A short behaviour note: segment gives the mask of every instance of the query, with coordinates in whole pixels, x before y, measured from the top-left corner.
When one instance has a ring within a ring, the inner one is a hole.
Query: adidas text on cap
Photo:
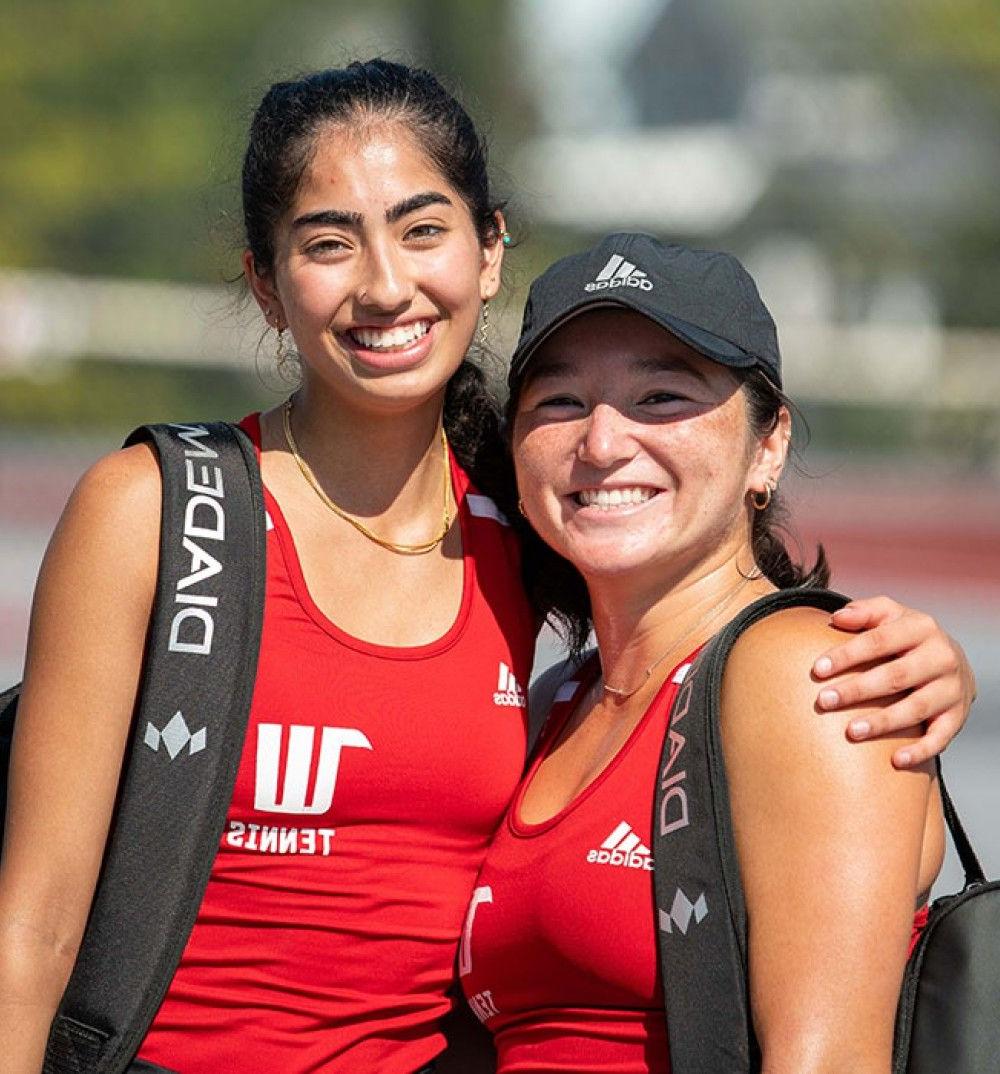
[[[520,338],[511,359],[510,382],[520,380],[535,349],[554,331],[577,314],[595,306],[615,305],[636,311],[659,325],[708,358],[733,368],[759,368],[776,387],[781,388],[780,356],[775,324],[746,268],[731,254],[695,249],[681,244],[664,242],[641,233],[616,233],[605,237],[589,250],[559,259],[532,283],[525,308]]]

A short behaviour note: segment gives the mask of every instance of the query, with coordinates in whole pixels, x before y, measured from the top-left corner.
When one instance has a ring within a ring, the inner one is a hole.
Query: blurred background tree
[[[261,92],[276,78],[377,53],[428,65],[459,93],[489,137],[500,195],[510,196],[515,248],[507,293],[507,343],[528,277],[549,260],[612,226],[635,226],[741,252],[762,273],[782,324],[793,323],[799,306],[833,323],[927,322],[927,328],[994,329],[1000,318],[1000,0],[842,0],[620,0],[611,18],[605,0],[286,0],[110,0],[98,5],[71,0],[7,0],[0,15],[0,306],[8,331],[0,339],[0,423],[118,426],[175,410],[232,412],[268,396],[255,374],[252,344],[236,369],[208,371],[193,359],[181,368],[144,361],[119,377],[129,344],[110,355],[98,345],[59,361],[31,343],[51,315],[36,307],[24,326],[23,270],[64,273],[76,279],[154,280],[218,286],[218,296],[205,299],[217,321],[239,305],[239,285],[221,286],[238,275],[241,240],[238,176],[247,123]],[[996,411],[957,414],[951,403],[944,423],[911,401],[826,398],[831,388],[805,379],[804,390],[816,410],[821,441],[869,445],[877,453],[921,443],[959,443],[972,465],[997,466]],[[730,148],[702,177],[689,178],[680,162],[698,139]],[[712,200],[708,173],[737,209],[720,214],[670,212],[684,201]],[[746,172],[728,171],[730,159],[744,160]],[[29,341],[20,352],[10,340],[18,333]]]

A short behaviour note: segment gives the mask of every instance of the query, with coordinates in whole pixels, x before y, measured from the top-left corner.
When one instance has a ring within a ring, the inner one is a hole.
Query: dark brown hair
[[[321,71],[271,85],[252,119],[242,172],[242,198],[246,243],[259,274],[273,271],[275,228],[290,207],[314,155],[320,135],[332,126],[360,126],[381,121],[399,123],[410,133],[436,169],[465,202],[482,245],[499,241],[498,214],[505,204],[493,197],[488,173],[486,144],[460,102],[428,71],[378,58]],[[467,357],[448,381],[444,410],[444,426],[457,457],[476,484],[510,509],[514,479],[505,467],[500,409],[481,366]]]

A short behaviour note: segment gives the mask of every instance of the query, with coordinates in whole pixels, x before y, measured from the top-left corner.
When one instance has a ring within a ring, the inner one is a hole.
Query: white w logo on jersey
[[[258,726],[256,763],[255,808],[263,812],[314,815],[326,813],[332,805],[342,752],[345,747],[372,749],[370,741],[359,729],[328,727],[322,728],[315,783],[311,800],[308,800],[309,780],[313,762],[316,727],[292,724],[288,729],[288,742],[280,802],[278,798],[280,760],[285,729],[283,724],[262,724]]]

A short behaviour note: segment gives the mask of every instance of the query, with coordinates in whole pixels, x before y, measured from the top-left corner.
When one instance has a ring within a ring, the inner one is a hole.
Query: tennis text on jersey
[[[652,291],[653,283],[648,279],[647,274],[619,255],[614,254],[593,281],[585,284],[584,291],[591,292],[622,287],[636,288],[646,291]]]
[[[586,860],[590,863],[649,871],[653,871],[653,861],[650,848],[642,842],[627,822],[622,821],[602,843],[599,849],[593,849],[588,852]]]
[[[224,838],[228,846],[264,854],[329,856],[331,852],[331,842],[337,830],[331,828],[304,828],[272,826],[229,820]]]
[[[218,596],[208,592],[197,592],[193,590],[221,572],[223,566],[202,545],[207,541],[217,542],[225,540],[225,522],[223,477],[220,467],[204,464],[196,471],[194,459],[217,458],[217,452],[198,441],[210,433],[203,426],[174,424],[179,439],[190,445],[185,451],[186,487],[190,495],[185,505],[181,545],[191,558],[190,573],[177,582],[173,601],[181,606],[172,618],[168,641],[168,651],[204,655],[211,654],[214,632],[214,621],[211,610],[218,606]]]
[[[494,703],[499,706],[506,706],[524,708],[528,704],[523,690],[510,669],[504,662],[499,662],[497,689],[493,696]]]

